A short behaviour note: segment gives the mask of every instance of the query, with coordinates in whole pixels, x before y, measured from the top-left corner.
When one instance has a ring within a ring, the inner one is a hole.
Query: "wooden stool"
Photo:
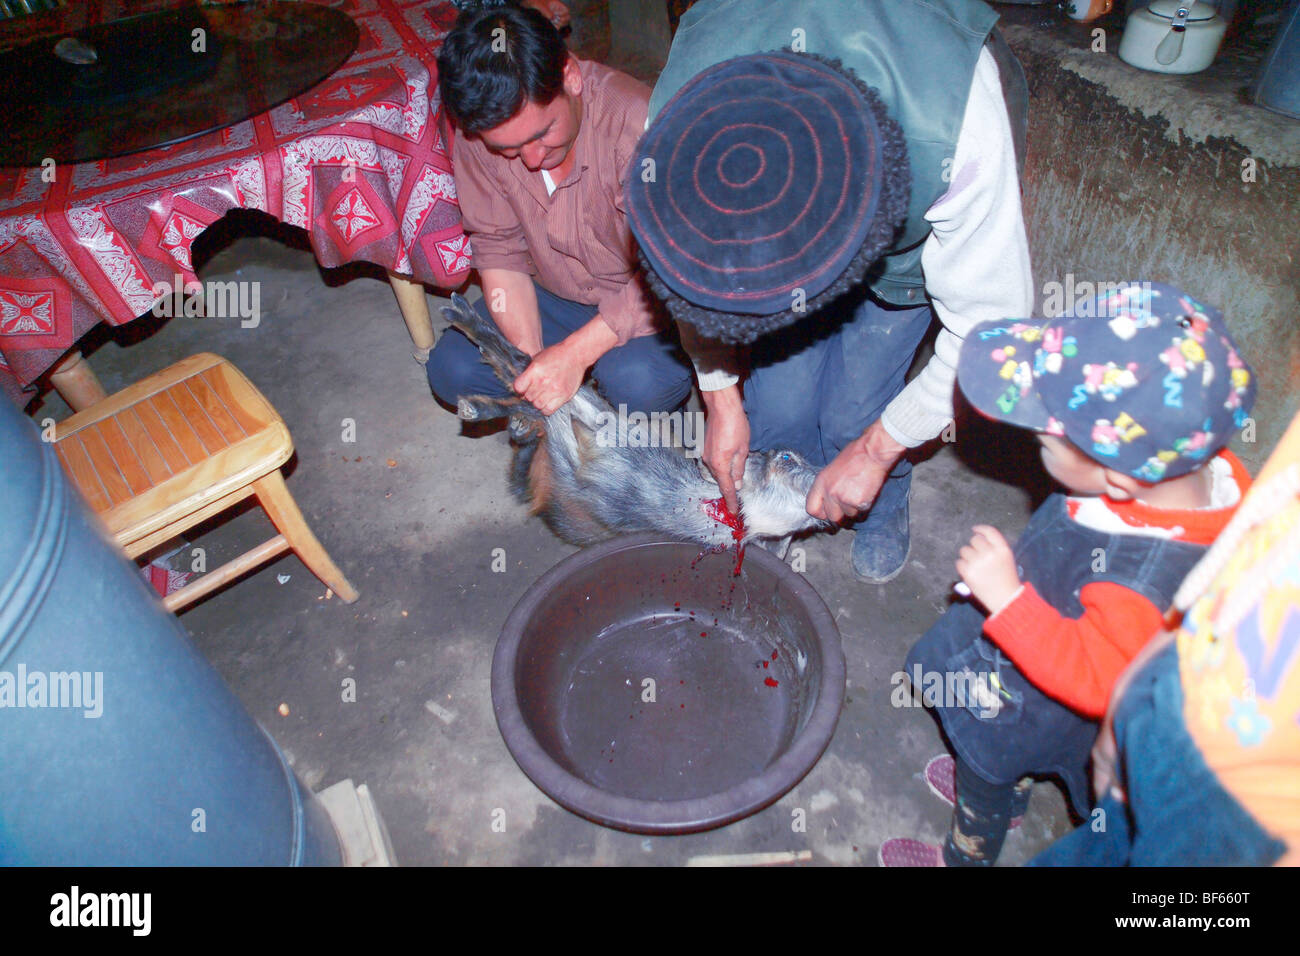
[[[253,494],[280,534],[164,598],[164,605],[173,612],[290,549],[324,583],[347,604],[359,596],[313,534],[284,483],[280,468],[293,453],[292,441],[283,420],[265,398],[230,362],[214,354],[203,353],[183,360],[69,417],[55,427],[55,448],[66,473],[129,556],[135,558]]]

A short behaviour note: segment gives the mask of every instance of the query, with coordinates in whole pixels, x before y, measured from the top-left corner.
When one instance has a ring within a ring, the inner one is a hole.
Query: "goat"
[[[752,451],[746,461],[738,520],[725,510],[716,481],[676,443],[665,445],[631,433],[634,427],[585,382],[571,400],[547,417],[522,398],[459,397],[457,413],[466,422],[507,416],[514,453],[510,471],[510,489],[563,540],[581,547],[622,533],[653,532],[716,549],[760,538],[780,538],[809,529],[831,526],[808,515],[804,503],[818,471],[793,450]],[[477,346],[489,366],[508,388],[529,363],[528,356],[505,339],[495,323],[476,312],[462,296],[453,293],[452,306],[443,308],[444,316]]]

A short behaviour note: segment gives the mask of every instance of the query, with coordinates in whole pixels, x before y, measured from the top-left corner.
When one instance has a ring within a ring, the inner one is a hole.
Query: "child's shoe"
[[[950,805],[955,806],[955,760],[951,755],[945,753],[931,759],[927,764],[924,771],[924,777],[929,788],[934,794]],[[1019,828],[1023,821],[1023,812],[1022,815],[1012,817],[1009,823],[1009,829]]]
[[[881,867],[945,867],[942,846],[928,844],[908,838],[893,838],[883,842],[878,851],[878,862]]]

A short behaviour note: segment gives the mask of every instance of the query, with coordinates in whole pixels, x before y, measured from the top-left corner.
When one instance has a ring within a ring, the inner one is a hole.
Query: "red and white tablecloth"
[[[346,0],[340,5],[360,27],[360,45],[344,66],[303,95],[254,118],[177,145],[119,158],[55,168],[52,182],[39,170],[0,169],[0,388],[21,401],[21,389],[55,363],[72,344],[97,323],[124,324],[148,312],[156,300],[155,285],[195,281],[189,249],[195,238],[232,208],[255,209],[307,230],[318,261],[328,268],[359,259],[443,288],[459,286],[470,268],[470,246],[462,231],[450,161],[449,133],[437,94],[435,52],[457,16],[451,4],[424,0]],[[164,0],[102,0],[68,7],[25,24],[0,24],[0,43],[14,43],[16,29],[33,30],[59,16],[61,32],[168,5]]]

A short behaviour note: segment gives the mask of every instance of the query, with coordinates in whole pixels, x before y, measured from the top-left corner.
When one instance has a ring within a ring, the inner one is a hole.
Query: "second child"
[[[1086,765],[1110,692],[1118,676],[1156,632],[1180,582],[1227,523],[1250,483],[1249,473],[1225,445],[1254,404],[1255,384],[1216,310],[1163,283],[1131,283],[1070,317],[985,323],[973,329],[959,358],[958,385],[978,412],[1038,433],[1045,469],[1069,494],[1053,494],[1035,513],[1013,549],[997,529],[981,524],[961,552],[956,568],[978,604],[958,601],[914,646],[906,661],[908,674],[939,675],[941,686],[957,686],[948,675],[964,675],[961,686],[981,689],[966,700],[929,699],[954,752],[954,759],[935,758],[926,769],[931,790],[954,804],[953,822],[943,848],[908,839],[889,840],[879,851],[883,865],[993,865],[1009,829],[1025,811],[1032,776],[1053,774],[1064,781],[1072,804],[1082,814],[1089,808]]]

